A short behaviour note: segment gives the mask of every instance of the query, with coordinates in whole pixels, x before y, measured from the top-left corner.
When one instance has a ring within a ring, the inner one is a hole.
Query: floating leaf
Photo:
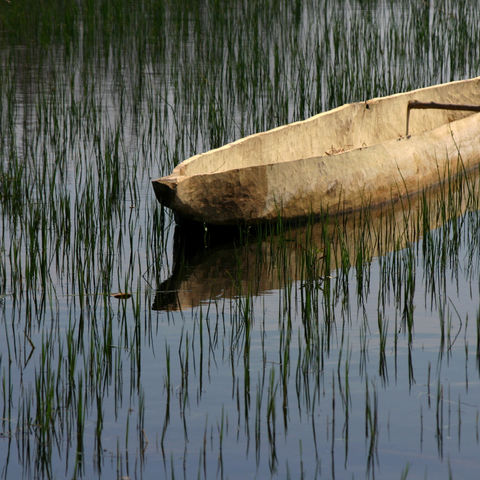
[[[125,293],[119,292],[117,293],[111,294],[112,297],[119,299],[127,299],[131,297],[131,294],[129,293]]]

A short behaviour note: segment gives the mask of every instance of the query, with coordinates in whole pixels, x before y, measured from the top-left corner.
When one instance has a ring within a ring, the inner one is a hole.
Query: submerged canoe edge
[[[292,221],[329,214],[338,214],[386,204],[443,182],[448,178],[472,170],[480,164],[480,112],[418,110],[410,120],[410,135],[405,136],[405,123],[408,105],[411,100],[480,105],[480,77],[342,106],[301,121],[249,136],[219,148],[190,158],[179,164],[170,175],[151,181],[159,203],[173,210],[177,223],[194,222],[220,226],[253,225],[278,220]]]

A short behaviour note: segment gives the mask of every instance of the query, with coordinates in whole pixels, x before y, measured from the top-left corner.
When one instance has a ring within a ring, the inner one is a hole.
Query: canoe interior
[[[345,151],[377,144],[405,135],[407,108],[408,101],[413,100],[424,102],[431,102],[480,105],[480,77],[429,87],[413,91],[346,105],[317,115],[306,120],[279,127],[268,131],[246,137],[217,149],[192,157],[177,166],[170,177],[217,173],[234,169],[277,163],[340,153]],[[473,112],[444,110],[415,110],[410,113],[409,134],[416,135],[476,113]]]

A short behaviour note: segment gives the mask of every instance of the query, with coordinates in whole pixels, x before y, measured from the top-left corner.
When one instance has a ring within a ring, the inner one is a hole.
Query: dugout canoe
[[[152,181],[157,200],[175,212],[177,221],[191,221],[214,225],[252,224],[271,221],[281,217],[287,221],[315,215],[353,211],[366,206],[377,206],[442,182],[449,176],[472,169],[480,163],[480,77],[457,81],[342,106],[307,119],[246,137],[224,146],[192,157],[179,164],[170,175]]]

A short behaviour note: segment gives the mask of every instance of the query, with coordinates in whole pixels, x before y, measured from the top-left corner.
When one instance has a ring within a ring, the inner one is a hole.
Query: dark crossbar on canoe
[[[415,109],[431,109],[454,110],[471,111],[476,112],[480,112],[480,105],[453,104],[449,104],[433,102],[423,102],[412,100],[408,102],[407,108],[406,131],[406,136],[408,136],[409,128],[409,124],[410,110]]]

